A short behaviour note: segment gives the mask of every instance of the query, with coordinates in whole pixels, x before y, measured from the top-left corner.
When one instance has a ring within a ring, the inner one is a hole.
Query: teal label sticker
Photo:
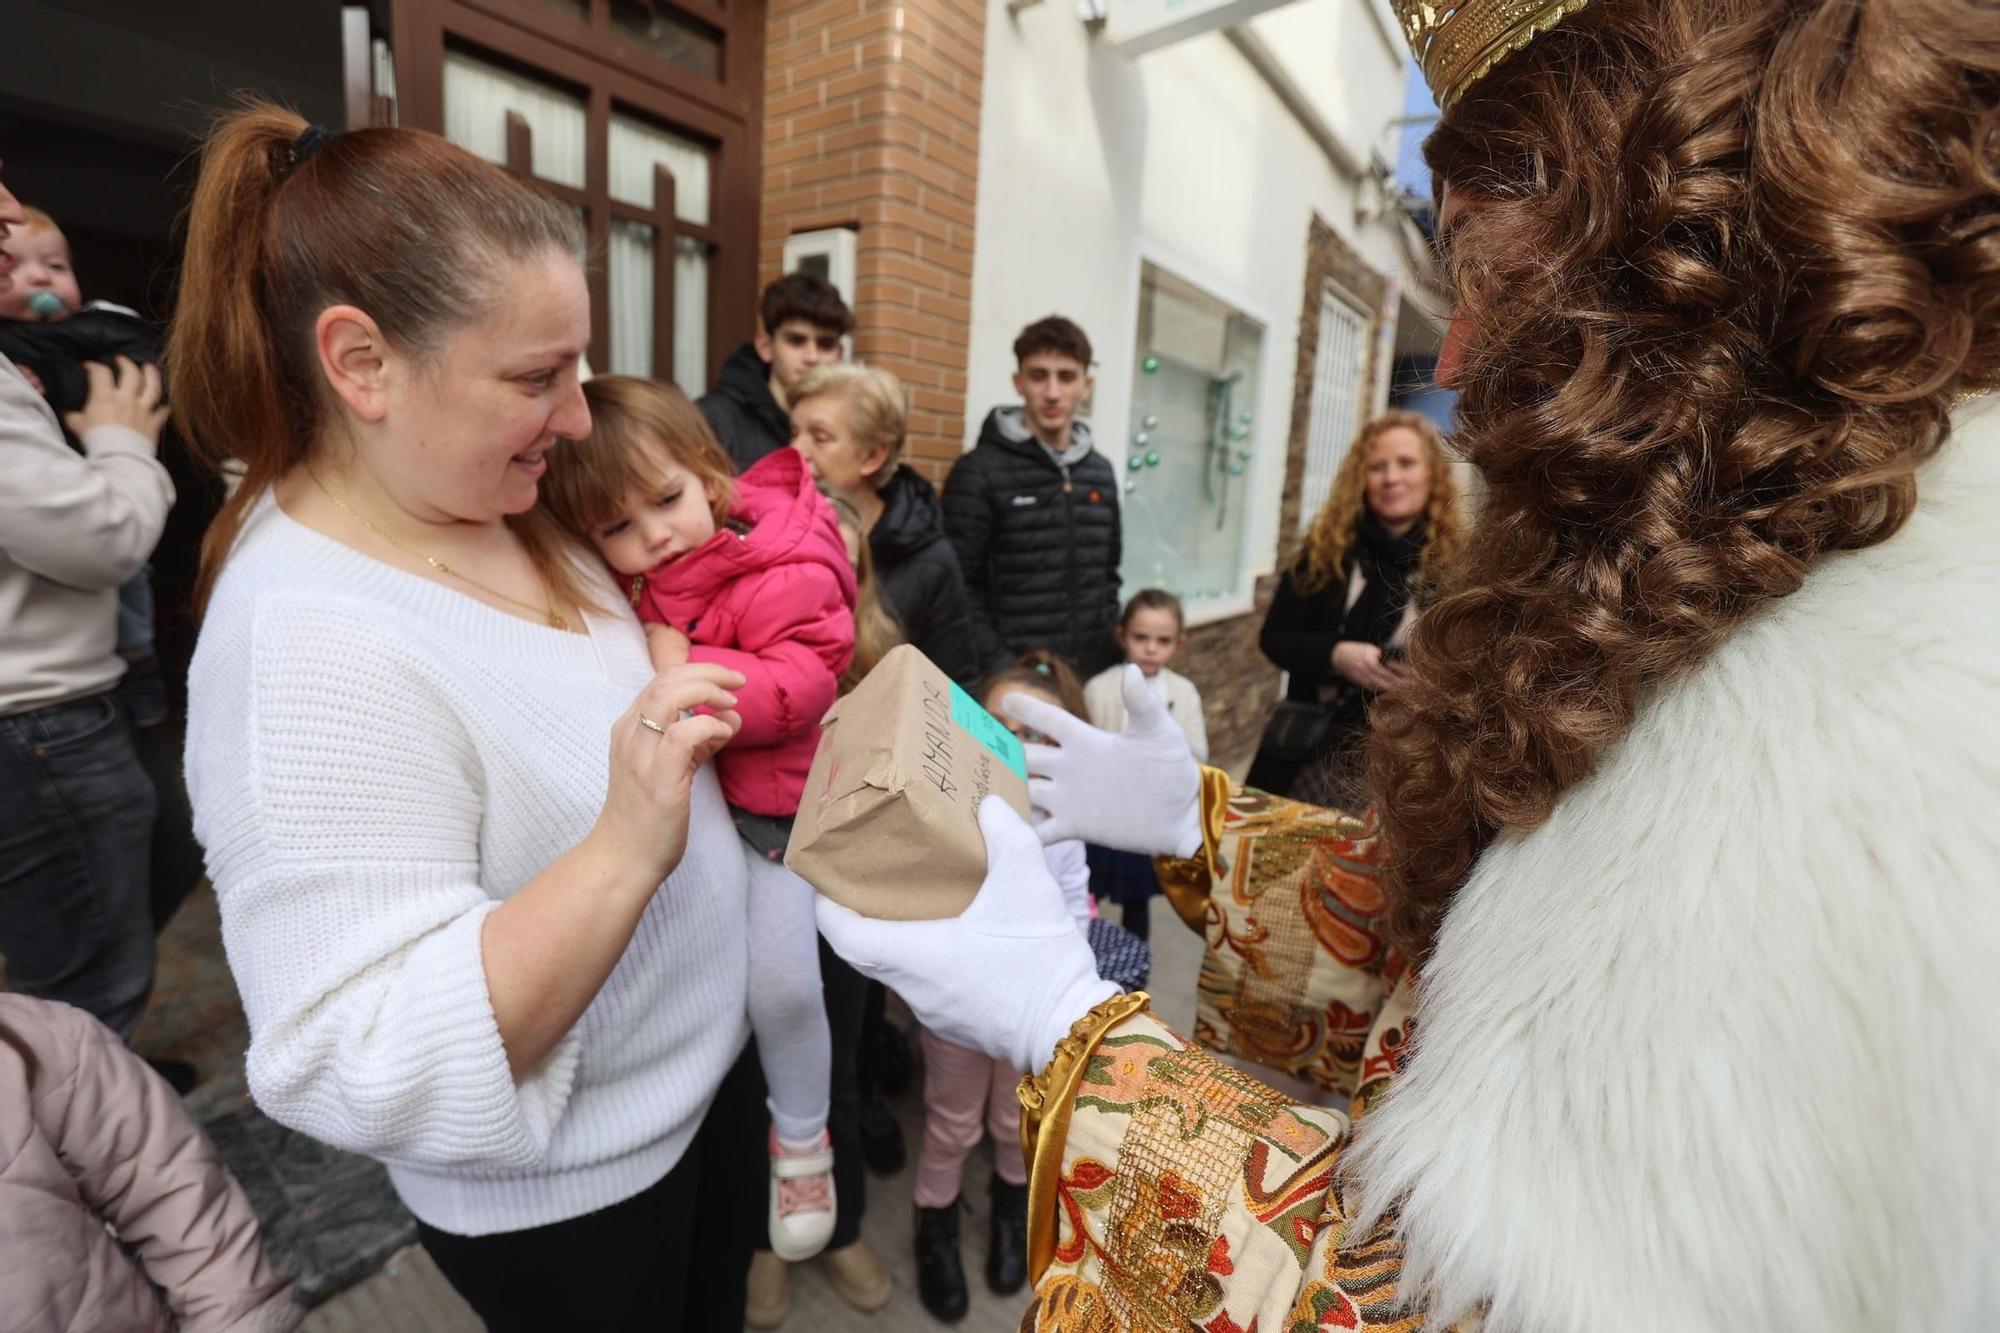
[[[950,699],[952,720],[1024,780],[1028,778],[1023,747],[1018,738],[956,683],[950,683]]]

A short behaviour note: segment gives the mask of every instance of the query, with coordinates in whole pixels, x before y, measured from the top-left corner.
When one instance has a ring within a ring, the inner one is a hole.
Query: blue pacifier
[[[28,310],[38,318],[45,320],[54,320],[63,316],[68,310],[62,298],[52,291],[44,289],[35,292],[27,300],[26,305]]]

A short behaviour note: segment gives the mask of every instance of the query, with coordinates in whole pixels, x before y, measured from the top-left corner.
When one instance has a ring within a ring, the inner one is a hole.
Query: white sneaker
[[[828,1135],[823,1131],[814,1150],[794,1154],[784,1149],[773,1129],[769,1139],[771,1167],[768,1219],[771,1252],[788,1262],[798,1262],[820,1253],[831,1237],[836,1223],[835,1189],[832,1177],[833,1156]]]

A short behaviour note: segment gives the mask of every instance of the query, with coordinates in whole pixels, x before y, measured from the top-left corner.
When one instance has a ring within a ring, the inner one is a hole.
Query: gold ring
[[[665,735],[665,728],[641,711],[638,715],[638,720],[641,726],[663,736]]]

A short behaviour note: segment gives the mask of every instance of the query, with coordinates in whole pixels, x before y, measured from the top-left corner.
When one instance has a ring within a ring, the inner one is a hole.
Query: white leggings
[[[812,887],[779,863],[745,847],[749,868],[749,1015],[768,1089],[768,1104],[778,1136],[797,1143],[815,1140],[825,1130],[829,1105],[831,1049],[820,976]]]

